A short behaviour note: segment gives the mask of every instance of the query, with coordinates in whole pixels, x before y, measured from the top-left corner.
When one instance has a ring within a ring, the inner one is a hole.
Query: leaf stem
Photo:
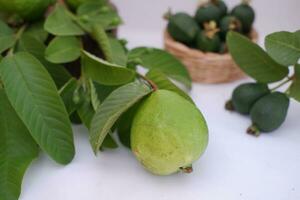
[[[158,90],[158,86],[151,80],[145,76],[139,73],[137,73],[138,76],[144,80],[151,86],[154,91],[157,91]]]
[[[294,75],[290,77],[287,77],[289,78],[278,85],[271,89],[272,92],[276,90],[286,84],[294,79],[295,75]]]

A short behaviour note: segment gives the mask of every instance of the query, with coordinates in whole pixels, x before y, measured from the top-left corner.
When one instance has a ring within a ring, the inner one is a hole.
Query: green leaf
[[[19,118],[10,104],[5,93],[3,89],[0,89],[0,106],[1,104],[0,113],[0,200],[16,200],[19,198],[21,190],[22,180],[25,172],[32,161],[34,159],[38,156],[39,149],[37,145],[30,135],[27,129]]]
[[[298,63],[295,67],[295,80],[293,80],[293,82],[290,88],[289,89],[289,95],[299,102],[300,102],[300,66]]]
[[[49,154],[57,163],[65,164],[69,163],[73,158],[75,153],[71,126],[66,109],[59,95],[55,85],[49,74],[39,61],[30,54],[25,52],[23,53],[18,53],[12,56],[3,59],[0,65],[0,75],[9,100],[19,116],[22,120],[35,140],[43,150]]]
[[[91,34],[93,38],[97,43],[99,47],[102,51],[104,55],[106,61],[107,60],[109,62],[113,62],[113,57],[112,50],[111,48],[109,39],[107,34],[103,28],[99,25],[93,25],[91,30]]]
[[[137,82],[133,82],[123,86],[117,89],[110,94],[107,98],[100,106],[92,120],[90,138],[90,142],[95,153],[97,153],[105,138],[113,125],[123,113],[140,100],[152,91],[149,87],[141,83]]]
[[[71,36],[84,35],[84,31],[73,21],[70,15],[65,7],[59,4],[57,4],[57,5],[50,15],[47,18],[44,26],[45,30],[54,35],[61,36]]]
[[[75,78],[71,78],[60,90],[59,92],[62,99],[64,103],[68,113],[70,116],[78,107],[78,106],[73,100],[74,95],[74,91],[78,88],[78,84],[76,79]]]
[[[110,45],[112,53],[112,59],[113,63],[114,63],[121,66],[126,66],[127,62],[127,54],[123,46],[118,39],[113,38],[109,38]]]
[[[163,50],[158,49],[154,48],[141,47],[133,49],[129,54],[129,58],[128,56],[129,63],[136,61],[134,60],[138,60],[142,61],[141,66],[150,69],[159,69],[169,77],[184,84],[187,88],[191,89],[191,79],[189,74],[184,65],[177,59],[174,56]]]
[[[300,33],[294,33],[284,31],[280,32],[272,33],[265,38],[265,46],[268,53],[274,60],[283,65],[288,66],[293,65],[297,63],[300,57]]]
[[[227,43],[231,54],[233,58],[239,67],[247,74],[259,82],[264,83],[269,83],[276,82],[282,79],[288,75],[288,68],[275,62],[263,49],[256,44],[251,41],[247,38],[238,33],[234,32],[230,32],[227,36]]]
[[[26,34],[21,37],[19,41],[17,46],[17,50],[18,52],[23,51],[30,53],[36,57],[44,66],[50,74],[54,81],[55,81],[57,88],[61,88],[71,77],[71,76],[68,71],[63,67],[65,66],[54,64],[49,62],[44,58],[44,54],[46,47],[42,42],[31,35]]]
[[[82,59],[83,73],[88,77],[101,84],[106,85],[120,85],[125,84],[134,80],[135,74],[135,72],[131,70],[115,64],[112,64],[93,55],[87,52],[83,52]]]
[[[89,78],[89,82],[91,97],[91,103],[95,111],[98,109],[101,103],[97,93],[97,91],[93,81],[90,79]]]
[[[135,115],[138,110],[139,106],[140,106],[141,102],[138,102],[130,108],[118,119],[117,124],[117,131],[119,139],[122,144],[130,149],[131,147],[131,139],[130,141],[132,123]]]
[[[66,63],[74,61],[80,57],[81,53],[81,44],[79,40],[76,37],[72,36],[58,36],[52,40],[46,49],[45,54],[46,59],[51,62],[56,64],[61,63]]]
[[[31,24],[30,25],[25,31],[24,34],[29,35],[35,38],[41,42],[44,43],[48,37],[49,34],[48,33],[44,28],[44,23],[45,22],[42,21],[38,22]]]
[[[108,134],[104,141],[103,142],[102,147],[101,145],[101,149],[104,148],[114,149],[118,148],[118,145],[114,139],[111,135],[112,134]]]
[[[179,88],[173,83],[169,80],[167,76],[159,70],[155,69],[151,69],[146,75],[147,79],[148,78],[152,81],[157,85],[159,89],[162,89],[169,90],[178,94],[187,100],[194,104],[193,100],[190,98],[191,97]]]
[[[5,23],[4,22],[0,20],[0,53],[1,53],[10,48],[14,45],[15,41],[15,38],[13,30]]]
[[[94,2],[87,2],[83,4],[79,7],[77,11],[77,15],[79,16],[80,21],[86,25],[88,29],[91,29],[91,26],[95,24],[99,24],[100,25],[106,30],[112,29],[116,27],[122,23],[122,21],[116,10],[115,10],[108,5],[106,1],[106,3],[97,1],[98,2],[92,1]]]

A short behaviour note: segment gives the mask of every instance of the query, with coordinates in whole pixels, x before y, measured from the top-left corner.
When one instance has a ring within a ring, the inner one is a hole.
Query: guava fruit
[[[205,30],[202,31],[198,33],[196,40],[196,48],[204,52],[220,52],[222,45],[221,40],[218,34],[217,35],[218,29],[216,28],[216,24],[215,22],[211,22],[209,23],[205,23]]]
[[[285,120],[287,115],[290,102],[290,101],[286,94],[279,92],[274,92],[263,97],[256,102],[252,108],[250,113],[253,124],[248,130],[248,133],[257,135],[260,131],[263,132],[271,132],[275,130],[281,126]]]
[[[239,86],[233,91],[232,98],[229,104],[233,104],[231,106],[233,107],[232,109],[240,113],[241,114],[249,114],[251,109],[257,100],[266,95],[270,93],[270,91],[267,85],[266,84],[258,83],[246,83]],[[230,106],[230,105],[227,104],[227,106]]]
[[[252,7],[251,7],[246,1],[241,4],[237,6],[232,10],[231,15],[235,16],[236,17],[241,21],[242,25],[243,32],[244,34],[248,34],[251,30],[255,19],[255,13]]]
[[[226,36],[229,31],[233,31],[237,32],[242,33],[242,25],[241,23],[236,17],[232,16],[226,16],[222,18],[220,22],[220,34],[221,40],[225,41],[226,40]]]
[[[0,10],[4,12],[12,14],[16,14],[25,19],[26,20],[35,20],[41,17],[44,13],[47,8],[50,4],[54,3],[54,0],[0,0]]]
[[[217,23],[218,23],[222,16],[222,12],[216,5],[209,3],[207,4],[205,4],[199,7],[196,13],[195,18],[199,25],[202,27],[205,25],[203,24],[211,21],[215,21]]]
[[[173,92],[165,90],[157,90],[144,100],[140,106],[133,120],[131,131],[131,147],[134,154],[146,169],[157,175],[169,175],[177,172],[181,170],[184,172],[191,172],[191,166],[204,152],[208,143],[208,130],[205,119],[199,110],[191,103],[177,94]]]
[[[169,33],[172,37],[174,39],[179,42],[186,43],[184,44],[189,44],[193,42],[194,41],[197,34],[200,30],[199,26],[198,25],[194,19],[192,17],[185,13],[178,13],[174,15],[172,15],[170,16],[169,21],[167,28]]]
[[[228,8],[224,1],[222,0],[211,0],[211,3],[218,7],[219,8],[221,13],[221,17],[225,16],[227,14]]]
[[[104,0],[97,0],[99,1],[93,0],[66,0],[67,6],[68,4],[71,8],[76,9],[82,4],[84,3],[91,2],[107,2]]]

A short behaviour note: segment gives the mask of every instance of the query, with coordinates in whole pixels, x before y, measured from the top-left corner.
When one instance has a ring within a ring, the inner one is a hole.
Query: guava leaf
[[[91,1],[93,2],[87,2],[81,5],[77,10],[77,14],[79,17],[80,21],[86,25],[88,29],[90,29],[92,25],[97,24],[101,25],[105,30],[113,29],[122,23],[122,21],[120,17],[117,12],[114,9],[107,5],[107,2]]]
[[[1,20],[0,21],[0,53],[1,53],[13,46],[15,42],[15,38],[13,30],[5,23]]]
[[[47,18],[44,26],[45,30],[54,35],[61,36],[73,36],[84,35],[84,31],[73,21],[67,10],[63,5],[57,4],[54,10],[50,14]]]
[[[114,38],[109,38],[110,45],[112,53],[112,57],[113,63],[114,63],[121,66],[126,66],[127,62],[127,54],[124,48],[120,42],[120,41]]]
[[[19,198],[21,190],[22,180],[25,172],[32,161],[34,159],[38,156],[39,150],[38,146],[32,138],[30,134],[27,129],[19,118],[14,110],[10,104],[5,93],[3,89],[0,89],[0,103],[1,107],[0,112],[0,200],[16,200]]]
[[[101,103],[97,93],[97,91],[93,81],[90,78],[89,83],[90,89],[91,103],[93,107],[94,111],[96,111],[99,107]]]
[[[174,92],[178,94],[187,100],[194,104],[193,100],[190,97],[190,96],[183,91],[173,83],[169,80],[167,76],[159,70],[155,69],[151,69],[146,75],[146,77],[150,79],[152,81],[157,85],[159,89],[163,89],[168,90]]]
[[[83,71],[86,76],[99,83],[105,85],[120,85],[125,84],[134,80],[135,75],[134,71],[115,64],[110,63],[91,54],[87,52],[83,52],[82,59],[82,61]]]
[[[275,62],[263,49],[256,44],[251,41],[247,38],[238,33],[234,32],[227,33],[227,43],[231,54],[233,58],[239,67],[247,74],[259,82],[264,83],[269,83],[276,82],[281,80],[288,75],[288,68]]]
[[[268,53],[275,61],[285,66],[288,66],[293,65],[297,63],[300,57],[300,33],[294,33],[284,31],[280,32],[272,33],[265,38],[265,46]]]
[[[75,153],[71,126],[66,109],[59,95],[55,85],[49,74],[40,62],[30,54],[25,52],[23,53],[18,53],[3,59],[0,65],[0,75],[9,100],[19,116],[35,140],[43,150],[57,162],[63,164],[69,163],[73,158]]]
[[[93,118],[91,123],[90,136],[90,142],[95,153],[97,153],[105,138],[114,124],[123,113],[127,111],[130,107],[147,95],[152,91],[149,86],[139,82],[134,82],[125,85],[117,89],[110,94],[100,106]]]
[[[117,124],[117,131],[120,142],[126,147],[131,148],[131,139],[130,139],[132,123],[135,115],[141,103],[142,102],[138,102],[130,108],[118,119]]]
[[[24,34],[27,35],[29,35],[35,38],[41,42],[44,43],[48,37],[49,34],[48,33],[44,28],[44,22],[42,21],[38,22],[29,24],[31,25],[25,30]]]
[[[51,62],[57,64],[62,63],[66,63],[74,61],[80,57],[81,53],[81,44],[79,40],[76,37],[72,36],[58,36],[52,40],[46,49],[45,54],[46,59]]]
[[[70,116],[78,107],[78,106],[73,100],[74,95],[74,91],[77,89],[78,85],[77,80],[75,78],[71,78],[59,91],[59,93],[64,103],[68,113]]]
[[[44,54],[46,47],[41,41],[31,35],[27,34],[24,34],[20,39],[17,46],[17,52],[24,51],[30,53],[36,57],[43,65],[47,70],[48,71],[55,82],[57,88],[61,88],[71,77],[71,76],[68,71],[63,67],[65,66],[54,64],[49,62],[45,59]]]
[[[294,79],[292,84],[290,88],[289,89],[289,95],[299,102],[300,102],[300,66],[298,63],[295,67],[295,79]]]
[[[132,49],[129,53],[128,59],[128,63],[133,62],[137,60],[141,61],[140,65],[143,67],[150,69],[159,69],[169,77],[184,84],[187,88],[191,89],[191,78],[188,72],[183,64],[177,59],[172,55],[165,51],[160,49],[143,47]]]

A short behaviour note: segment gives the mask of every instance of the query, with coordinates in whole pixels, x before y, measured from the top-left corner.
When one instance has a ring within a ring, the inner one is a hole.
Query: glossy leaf
[[[293,65],[297,63],[300,57],[300,33],[294,33],[284,31],[280,32],[273,33],[267,36],[265,40],[265,46],[268,53],[274,60],[283,65],[288,66]]]
[[[93,1],[91,2],[87,2],[81,5],[77,10],[77,14],[82,23],[86,25],[89,30],[93,24],[98,24],[100,25],[106,30],[112,29],[116,27],[122,23],[122,21],[116,10],[115,10],[109,6],[108,6],[107,2]]]
[[[178,94],[187,100],[194,104],[193,100],[190,97],[190,96],[183,91],[178,87],[171,81],[170,81],[166,75],[159,70],[153,69],[146,74],[146,77],[150,79],[152,81],[157,85],[159,89],[163,89],[168,90],[174,92]]]
[[[44,42],[45,42],[48,37],[49,34],[48,33],[44,28],[44,23],[45,22],[42,21],[38,22],[30,24],[30,26],[25,30],[24,34],[29,35],[36,38],[38,40],[43,43]]]
[[[288,68],[275,62],[263,49],[256,44],[251,41],[247,38],[235,32],[231,32],[227,34],[227,43],[231,54],[233,58],[239,67],[247,74],[259,82],[264,83],[270,83],[280,81],[288,75]]]
[[[45,30],[54,35],[61,36],[72,36],[83,35],[84,31],[76,24],[70,16],[67,10],[63,5],[58,4],[55,8],[47,18],[44,26]]]
[[[295,79],[294,79],[292,84],[289,90],[289,95],[299,102],[300,102],[300,66],[298,63],[295,67]]]
[[[68,113],[70,116],[78,107],[78,105],[73,101],[74,95],[74,91],[78,88],[78,84],[76,79],[72,78],[60,89],[59,93],[64,103]]]
[[[46,49],[45,54],[46,59],[51,62],[56,64],[61,63],[67,63],[73,61],[74,61],[80,57],[81,53],[81,46],[80,42],[76,37],[72,36],[58,36],[52,40]]]
[[[126,66],[127,62],[127,54],[124,48],[120,42],[120,41],[114,38],[109,38],[110,45],[112,53],[112,59],[113,63],[114,63],[121,66]]]
[[[19,116],[22,120],[35,140],[43,150],[57,162],[63,164],[67,164],[73,159],[75,151],[74,150],[73,138],[71,126],[66,109],[60,97],[53,81],[41,63],[34,57],[30,53],[18,53],[13,56],[7,57],[3,59],[0,65],[0,75],[9,100]]]
[[[25,172],[32,161],[34,159],[38,156],[39,149],[38,146],[32,138],[30,134],[10,104],[5,93],[3,89],[0,89],[0,156],[0,200],[18,200],[20,195],[21,191],[22,180]]]
[[[133,80],[135,76],[135,72],[131,70],[115,64],[110,63],[95,56],[87,52],[83,52],[82,59],[82,63],[84,74],[88,77],[101,84],[106,85],[118,85],[125,84],[129,82],[134,81]]]
[[[6,50],[13,46],[15,42],[15,38],[13,30],[5,23],[4,22],[0,20],[0,53],[1,53]]]
[[[107,98],[100,106],[92,120],[90,132],[90,142],[96,155],[105,138],[114,124],[123,113],[127,111],[130,107],[136,103],[152,91],[149,87],[141,83],[137,82],[133,82],[123,86],[117,89],[110,94]]]
[[[174,56],[163,50],[158,49],[154,48],[139,47],[132,50],[129,54],[128,61],[131,62],[137,60],[141,61],[141,66],[150,69],[159,69],[169,77],[184,84],[187,88],[191,88],[191,79],[189,74],[184,65],[177,59]]]
[[[71,76],[68,71],[63,67],[65,66],[54,64],[49,62],[45,59],[44,54],[46,47],[41,41],[31,35],[26,34],[21,37],[18,43],[17,50],[18,51],[25,51],[32,54],[33,55],[40,61],[50,74],[54,81],[55,81],[57,88],[61,88],[71,77]]]

